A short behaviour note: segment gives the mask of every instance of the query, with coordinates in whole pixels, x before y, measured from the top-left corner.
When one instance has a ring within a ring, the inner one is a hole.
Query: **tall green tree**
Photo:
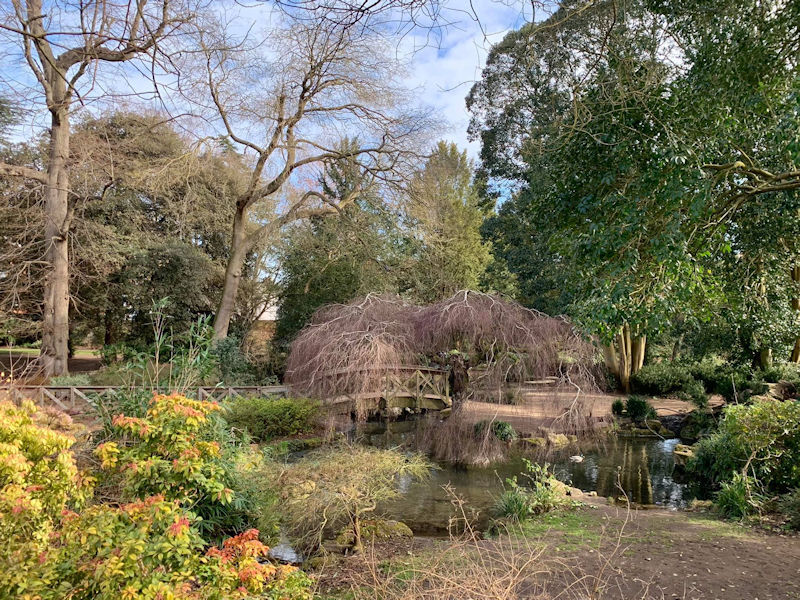
[[[495,177],[514,181],[521,190],[511,201],[562,262],[574,300],[571,311],[607,344],[608,361],[624,383],[643,364],[646,335],[661,330],[680,314],[706,315],[719,306],[745,306],[740,300],[748,293],[725,265],[727,255],[747,256],[745,231],[758,229],[754,212],[741,210],[758,197],[778,214],[796,188],[796,96],[795,9],[781,3],[657,3],[632,1],[602,2],[586,6],[566,1],[548,22],[530,25],[510,35],[491,52],[483,78],[471,91],[472,132],[482,138],[485,166]],[[765,249],[775,256],[784,250]]]
[[[431,302],[451,295],[460,289],[477,289],[491,259],[489,247],[482,239],[480,229],[485,217],[477,187],[473,180],[474,171],[472,161],[452,143],[439,142],[422,169],[418,172],[410,183],[406,211],[408,222],[407,226],[414,245],[415,266],[410,285],[410,294],[424,302]]]

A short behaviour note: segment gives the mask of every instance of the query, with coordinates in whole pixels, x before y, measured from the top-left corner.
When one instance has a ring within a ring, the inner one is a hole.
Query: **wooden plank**
[[[40,387],[41,391],[44,397],[46,395],[49,399],[59,406],[61,409],[66,411],[67,407],[52,393],[44,387]]]

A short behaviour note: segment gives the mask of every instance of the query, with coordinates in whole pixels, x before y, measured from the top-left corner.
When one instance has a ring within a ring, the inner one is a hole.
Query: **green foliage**
[[[73,457],[69,450],[75,441],[71,436],[52,429],[51,416],[37,408],[28,400],[19,407],[4,401],[0,403],[0,543],[4,551],[0,554],[0,597],[19,597],[26,589],[31,570],[37,567],[41,553],[46,551],[63,512],[68,508],[77,508],[85,501],[90,492],[91,481],[79,474]],[[60,424],[70,424],[67,416]]]
[[[199,527],[199,517],[187,509],[184,492],[162,478],[166,491],[176,499],[168,500],[161,493],[124,504],[97,504],[82,510],[91,482],[78,474],[70,448],[75,440],[51,427],[71,427],[71,421],[66,415],[37,410],[30,402],[20,407],[0,402],[0,465],[0,535],[4,550],[0,558],[0,597],[48,600],[154,600],[170,598],[188,600],[310,600],[310,580],[294,567],[275,566],[266,562],[268,548],[258,541],[258,531],[253,529],[225,540],[221,547],[208,547]],[[186,449],[185,442],[206,414],[201,405],[164,397],[154,403],[149,423],[143,420],[118,423],[135,439],[149,438],[163,449],[168,441]],[[98,452],[106,467],[131,456],[113,445],[104,445]],[[126,465],[127,470],[153,470],[147,460]],[[190,457],[184,456],[186,468],[205,470],[202,464],[188,464]],[[202,441],[193,446],[203,452]]]
[[[510,442],[517,438],[517,433],[511,424],[507,422],[498,420],[483,420],[476,423],[474,427],[475,435],[480,436],[486,434],[487,430],[490,430],[492,435],[497,439],[504,442]]]
[[[564,504],[566,500],[562,491],[564,487],[549,470],[549,465],[533,463],[525,459],[526,472],[522,476],[525,480],[524,484],[520,484],[517,477],[506,479],[506,488],[495,504],[493,511],[495,517],[521,523],[536,515],[548,512]]]
[[[613,401],[611,407],[612,414],[618,417],[624,416],[625,408],[625,401],[618,398]]]
[[[168,502],[158,495],[145,500],[114,507],[103,505],[94,506],[80,514],[67,514],[63,519],[57,542],[45,555],[45,559],[33,573],[26,590],[45,600],[68,598],[98,600],[179,598],[202,600],[219,600],[252,598],[305,600],[310,598],[309,580],[293,567],[277,567],[259,562],[267,557],[268,548],[257,541],[258,531],[252,530],[226,540],[222,548],[212,547],[204,553],[205,542],[196,528],[197,517],[181,508],[178,502]]]
[[[419,301],[428,303],[443,299],[462,289],[477,289],[490,261],[490,248],[482,239],[480,230],[484,215],[477,187],[473,181],[473,166],[465,151],[460,151],[455,144],[440,141],[436,146],[422,170],[416,174],[411,183],[407,211],[412,238],[411,243],[415,266],[410,276],[410,294]]]
[[[91,377],[88,374],[81,373],[69,375],[52,377],[51,376],[49,384],[53,386],[88,386],[92,385]]]
[[[625,402],[625,412],[627,417],[638,423],[657,416],[655,410],[646,398],[635,395],[630,395]]]
[[[697,379],[703,382],[706,389],[710,393],[720,394],[729,402],[739,401],[744,402],[754,395],[762,394],[768,390],[760,373],[748,367],[737,367],[725,364],[715,364],[709,361],[703,361],[692,366],[692,372]]]
[[[688,390],[696,381],[687,366],[681,363],[669,361],[665,361],[657,363],[645,365],[631,377],[631,382],[635,392],[657,396],[664,396]]]
[[[270,371],[269,366],[252,360],[242,349],[242,340],[233,334],[227,337],[216,341],[213,347],[213,351],[221,383],[228,385],[262,385],[268,383],[278,383]]]
[[[758,489],[768,494],[781,494],[800,486],[800,402],[792,400],[782,402],[765,400],[748,405],[732,405],[727,407],[717,432],[699,442],[694,456],[687,464],[688,470],[700,479],[716,485],[733,482],[736,476],[747,476],[747,480],[737,479],[739,492],[746,483],[746,490]]]
[[[757,492],[758,482],[751,477],[736,472],[730,481],[724,481],[715,497],[715,505],[724,516],[735,519],[741,519],[749,515],[760,512],[765,500],[764,496]]]
[[[236,398],[228,404],[225,419],[231,427],[246,432],[256,441],[265,442],[277,437],[298,435],[312,432],[315,428],[320,409],[319,402],[308,399],[273,397],[253,397],[249,398]]]
[[[177,395],[157,396],[152,399],[145,415],[141,417],[118,415],[113,419],[114,432],[121,441],[108,441],[97,447],[96,452],[105,470],[119,478],[125,499],[141,499],[160,494],[168,500],[177,500],[200,517],[199,527],[209,537],[218,538],[224,534],[243,530],[247,523],[247,500],[236,495],[233,463],[235,450],[221,437],[224,426],[214,415],[222,409],[215,403],[193,400]]]
[[[347,302],[359,295],[374,292],[398,290],[398,269],[405,256],[405,246],[396,215],[370,184],[369,179],[352,159],[342,159],[327,166],[319,182],[327,195],[348,205],[338,214],[314,218],[291,229],[287,241],[280,250],[280,262],[283,275],[277,326],[275,337],[279,344],[287,345],[307,323],[317,309],[327,304]],[[360,146],[357,139],[346,139],[341,142],[342,152],[356,152]],[[350,197],[357,190],[361,190],[354,199]]]
[[[787,526],[792,529],[796,530],[800,530],[800,487],[792,492],[783,496],[778,503],[778,508],[781,514],[786,518]]]

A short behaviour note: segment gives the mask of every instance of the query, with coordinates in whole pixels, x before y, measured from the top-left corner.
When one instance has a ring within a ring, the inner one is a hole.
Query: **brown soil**
[[[549,597],[575,597],[564,589],[598,575],[606,564],[603,578],[605,584],[597,600],[653,599],[708,600],[796,600],[800,598],[800,537],[767,532],[718,520],[708,515],[655,509],[634,511],[606,505],[604,499],[588,498],[590,504],[564,516],[564,524],[559,525],[557,517],[551,517],[546,529],[529,534],[546,546],[543,556],[546,575]],[[404,561],[415,555],[419,560],[448,540],[418,539],[376,546],[371,561],[360,557],[349,557],[323,569],[320,582],[323,589],[340,588],[349,581],[363,581],[363,571],[377,557],[379,561]],[[495,544],[504,542],[488,541],[478,544]]]
[[[16,372],[24,372],[27,366],[35,361],[37,357],[36,355],[24,353],[18,353],[5,351],[0,353],[0,371],[10,372],[12,369]],[[97,371],[102,365],[101,359],[96,357],[85,357],[75,357],[68,360],[68,369],[71,374]]]
[[[632,512],[632,520],[625,526],[620,557],[614,564],[618,571],[615,579],[623,598],[630,597],[645,584],[650,588],[652,597],[677,598],[684,600],[734,600],[799,599],[800,595],[800,538],[758,531],[702,516],[658,509]],[[595,510],[608,525],[608,530],[620,529],[627,511],[599,505]],[[612,598],[619,597],[611,587],[605,597]]]

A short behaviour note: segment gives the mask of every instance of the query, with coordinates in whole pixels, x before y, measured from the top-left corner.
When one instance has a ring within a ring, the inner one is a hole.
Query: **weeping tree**
[[[393,370],[426,362],[442,364],[445,355],[455,350],[470,357],[472,364],[486,367],[482,385],[495,387],[532,378],[556,377],[580,392],[598,388],[594,347],[577,333],[568,321],[531,310],[497,296],[473,291],[461,291],[446,299],[426,306],[414,305],[394,296],[370,295],[347,304],[333,305],[320,309],[291,345],[285,380],[299,392],[322,398],[381,390],[381,381]]]

